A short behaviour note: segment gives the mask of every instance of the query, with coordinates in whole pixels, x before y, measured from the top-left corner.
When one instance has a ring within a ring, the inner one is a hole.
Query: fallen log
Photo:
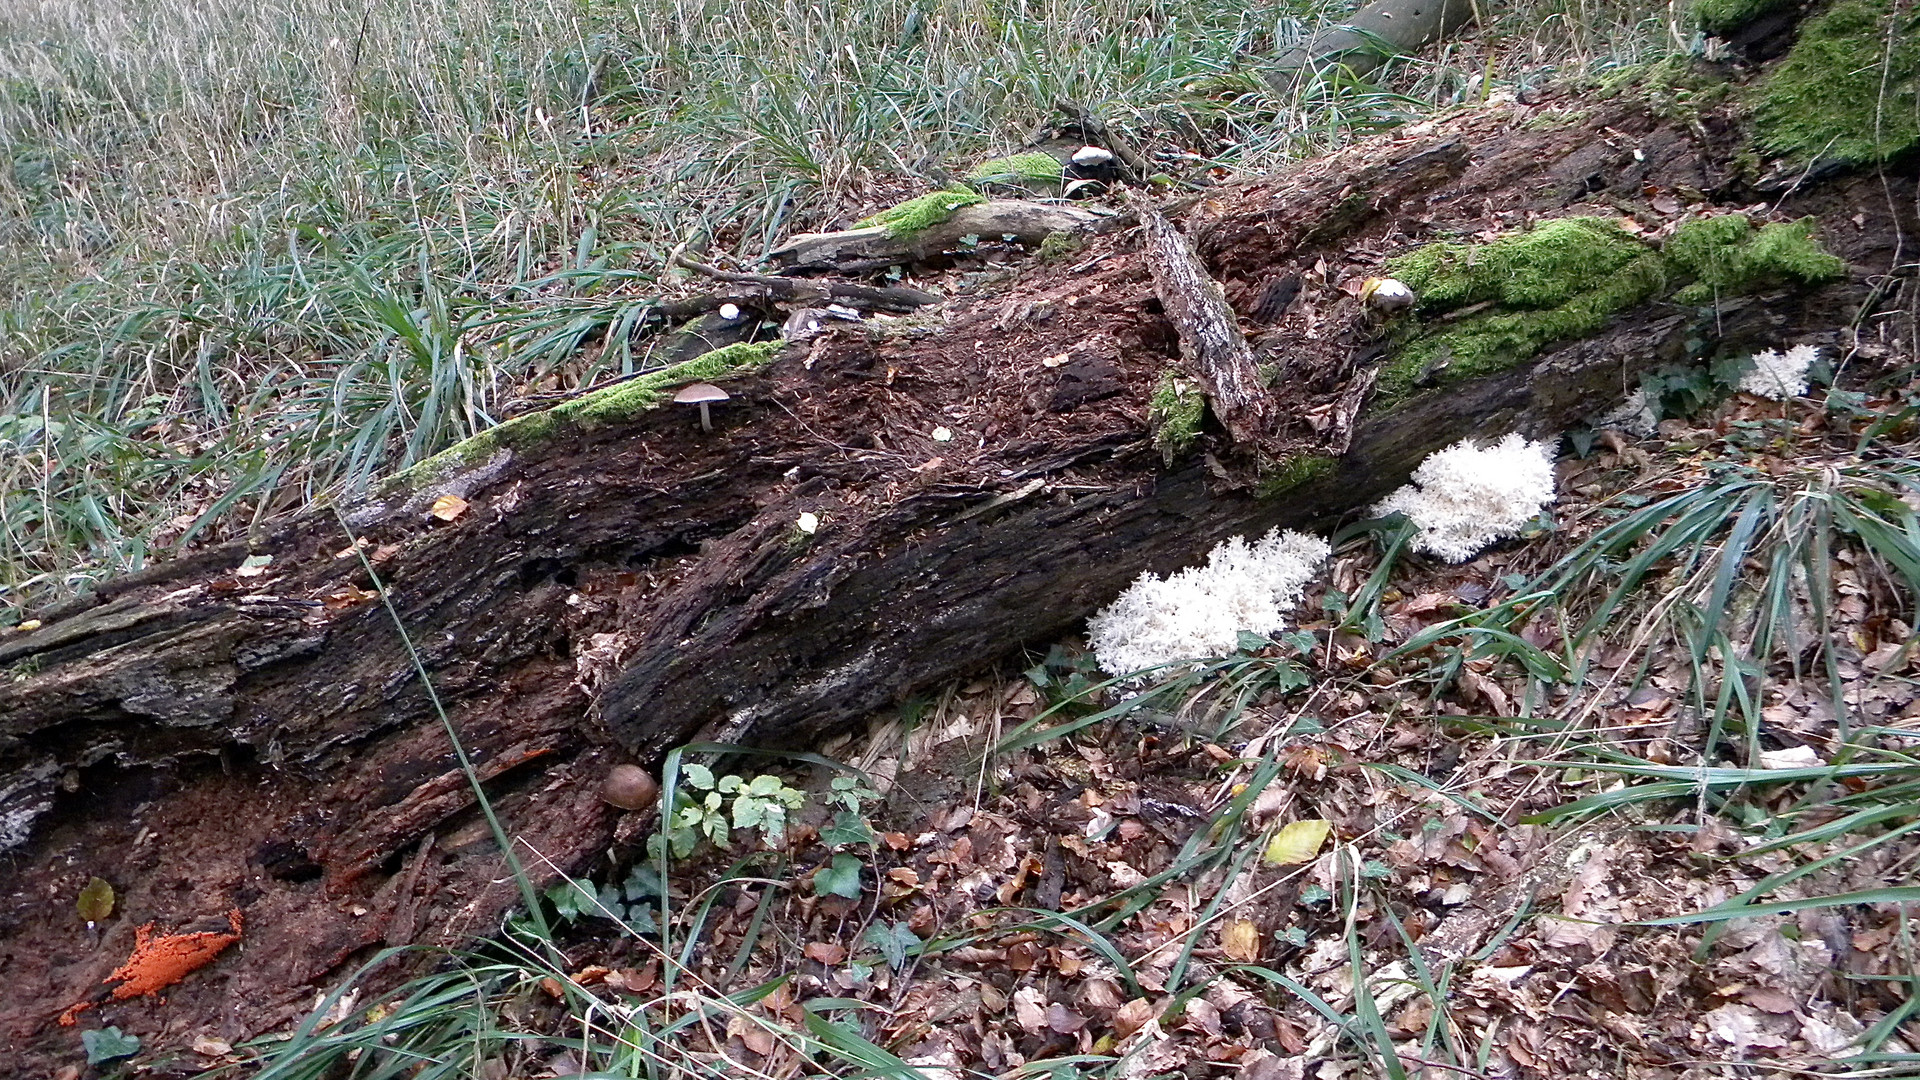
[[[1302,80],[1338,70],[1355,79],[1363,79],[1395,57],[1411,54],[1478,18],[1474,0],[1378,0],[1365,6],[1340,23],[1317,32],[1304,43],[1279,54],[1263,68],[1263,74],[1274,88],[1284,94],[1293,92]]]
[[[202,550],[41,614],[42,626],[0,640],[0,842],[10,849],[0,940],[20,993],[0,1005],[0,1031],[20,1071],[59,1057],[51,1022],[124,956],[136,923],[245,909],[243,945],[171,993],[168,1007],[217,1017],[230,1040],[271,1028],[310,1008],[314,990],[381,945],[458,942],[491,930],[517,898],[409,654],[416,651],[525,863],[540,875],[588,866],[628,822],[597,796],[606,769],[695,739],[803,747],[911,694],[1073,628],[1143,571],[1177,570],[1232,534],[1323,525],[1396,487],[1426,454],[1466,436],[1549,435],[1616,402],[1638,372],[1788,332],[1839,335],[1913,223],[1912,177],[1802,192],[1779,213],[1822,215],[1824,239],[1855,268],[1844,282],[1726,298],[1709,312],[1656,299],[1622,310],[1594,332],[1492,370],[1448,371],[1380,397],[1367,391],[1392,363],[1391,341],[1340,284],[1423,242],[1546,217],[1599,212],[1592,194],[1632,202],[1649,189],[1720,190],[1729,152],[1631,106],[1589,107],[1548,125],[1520,106],[1456,116],[1193,204],[1174,246],[1167,221],[1092,237],[1075,265],[1035,266],[1009,284],[949,300],[939,322],[825,325],[811,342],[729,371],[693,364],[518,419],[398,478],[357,506],[315,509],[246,544]],[[1313,467],[1270,472],[1248,456],[1225,389],[1195,448],[1168,467],[1154,446],[1147,405],[1162,378],[1205,351],[1201,327],[1244,335],[1285,371],[1264,390],[1236,388]],[[70,900],[95,873],[116,884],[123,914],[90,951]],[[666,392],[694,377],[726,387],[709,432]],[[152,1006],[109,1002],[92,1015],[148,1038],[171,1030]],[[1234,314],[1181,312],[1166,296],[1217,291]],[[1162,295],[1154,266],[1180,251],[1190,287]]]

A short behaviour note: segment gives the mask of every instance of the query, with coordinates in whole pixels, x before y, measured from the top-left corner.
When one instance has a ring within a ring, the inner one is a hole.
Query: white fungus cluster
[[[1233,537],[1213,549],[1205,565],[1186,569],[1164,579],[1146,572],[1116,600],[1089,620],[1089,639],[1100,668],[1111,673],[1127,673],[1182,660],[1229,654],[1236,648],[1240,631],[1271,635],[1284,627],[1284,613],[1297,603],[1305,585],[1316,575],[1330,552],[1327,542],[1315,536],[1275,529],[1250,546],[1243,537]]]
[[[1808,370],[1819,357],[1819,350],[1816,346],[1801,344],[1782,351],[1768,349],[1751,356],[1751,366],[1742,376],[1738,390],[1777,401],[1782,401],[1805,394],[1809,387]]]
[[[1514,535],[1556,497],[1553,455],[1549,443],[1529,441],[1516,433],[1483,448],[1470,438],[1431,455],[1413,472],[1412,483],[1395,491],[1373,508],[1376,515],[1404,513],[1420,530],[1413,541],[1414,548],[1454,563],[1466,561],[1492,541]]]

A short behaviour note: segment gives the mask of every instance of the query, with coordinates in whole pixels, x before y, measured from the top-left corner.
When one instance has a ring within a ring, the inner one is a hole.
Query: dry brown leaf
[[[1116,1011],[1112,1020],[1113,1030],[1117,1038],[1124,1040],[1132,1036],[1156,1016],[1159,1010],[1145,998],[1137,998],[1127,1002]]]
[[[1041,991],[1036,987],[1024,986],[1014,992],[1012,1002],[1015,1019],[1019,1026],[1029,1034],[1038,1034],[1047,1029],[1047,1003]]]
[[[451,522],[466,512],[469,506],[468,502],[457,495],[445,494],[436,499],[429,510],[430,515],[443,521]]]
[[[804,955],[809,959],[831,966],[837,965],[844,961],[848,951],[841,945],[831,942],[810,942],[803,949]]]
[[[1238,919],[1229,921],[1222,926],[1220,932],[1220,948],[1228,958],[1239,963],[1252,963],[1258,960],[1260,951],[1260,935],[1258,927],[1250,920]]]

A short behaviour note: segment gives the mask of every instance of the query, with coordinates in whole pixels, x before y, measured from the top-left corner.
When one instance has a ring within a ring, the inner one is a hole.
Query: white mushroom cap
[[[738,319],[741,314],[741,309],[736,305],[729,302],[721,305],[718,310],[718,314],[723,320],[730,321]]]
[[[1099,146],[1087,145],[1074,152],[1071,159],[1074,164],[1085,166],[1096,166],[1105,164],[1113,160],[1114,154],[1110,151]]]
[[[719,387],[709,383],[700,382],[690,384],[677,391],[673,399],[676,403],[687,404],[698,404],[728,400],[731,396]]]

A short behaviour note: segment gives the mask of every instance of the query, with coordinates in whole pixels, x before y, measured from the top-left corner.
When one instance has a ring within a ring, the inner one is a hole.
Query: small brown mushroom
[[[712,431],[709,410],[709,403],[728,400],[730,396],[726,391],[712,384],[701,382],[685,386],[676,393],[673,400],[677,403],[686,404],[698,404],[700,410],[701,426],[704,431]]]
[[[656,805],[659,789],[657,782],[641,767],[631,764],[620,764],[610,770],[601,790],[603,800],[617,807],[628,810],[640,810]]]

